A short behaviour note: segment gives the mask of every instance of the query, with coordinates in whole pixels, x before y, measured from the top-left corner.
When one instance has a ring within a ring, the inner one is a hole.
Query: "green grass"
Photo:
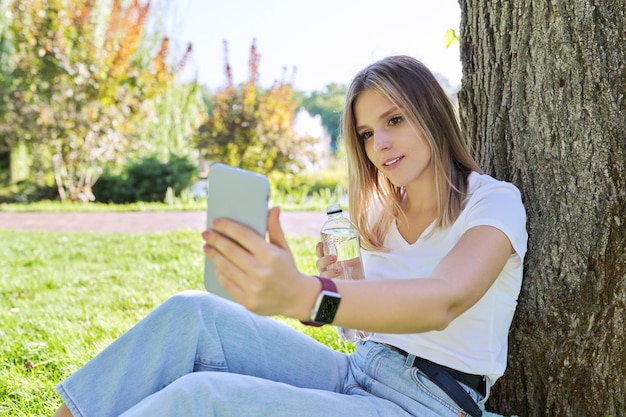
[[[0,212],[136,212],[159,211],[201,211],[206,210],[206,201],[200,199],[183,202],[179,200],[169,203],[153,203],[141,202],[125,204],[84,203],[74,202],[62,203],[58,201],[53,201],[47,200],[29,203],[0,203]],[[299,202],[295,202],[282,198],[278,198],[269,202],[270,206],[278,205],[285,211],[325,211],[328,204],[326,200],[315,198],[309,198]]]
[[[29,203],[0,203],[0,211],[9,212],[133,212],[156,211],[180,211],[203,210],[207,209],[205,200],[192,200],[183,202],[179,200],[173,202],[169,204],[165,203],[153,203],[141,202],[125,204],[84,203],[76,202],[61,203],[60,201],[41,200],[41,201]]]
[[[152,234],[127,234],[0,231],[0,365],[0,416],[50,416],[59,405],[60,400],[54,388],[57,383],[74,371],[171,295],[186,289],[202,289],[203,254],[201,250],[201,238],[197,232],[186,231]],[[290,236],[290,243],[301,269],[310,273],[314,272],[314,238]],[[332,327],[307,328],[292,320],[280,319],[337,350],[350,351],[353,347],[340,341]]]

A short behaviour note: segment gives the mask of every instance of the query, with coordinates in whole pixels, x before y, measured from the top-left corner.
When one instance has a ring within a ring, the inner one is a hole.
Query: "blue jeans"
[[[175,296],[164,303],[57,387],[58,392],[75,416],[192,416],[247,417],[348,416],[371,417],[418,416],[422,417],[459,416],[462,410],[435,385],[413,367],[407,366],[408,359],[380,344],[373,342],[360,343],[355,354],[347,355],[333,350],[271,318],[257,316],[236,304],[204,292],[188,291]],[[468,391],[478,402],[483,398],[468,387]]]

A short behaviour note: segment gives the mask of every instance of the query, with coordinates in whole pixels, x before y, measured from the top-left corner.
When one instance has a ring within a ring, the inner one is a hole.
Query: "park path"
[[[168,211],[166,212],[110,212],[96,213],[90,212],[68,213],[33,212],[0,212],[0,229],[13,230],[44,231],[89,231],[122,233],[145,232],[160,232],[180,229],[203,230],[206,225],[206,213],[202,211]],[[285,211],[280,214],[281,223],[286,235],[318,236],[320,228],[326,217],[325,212],[289,212]]]

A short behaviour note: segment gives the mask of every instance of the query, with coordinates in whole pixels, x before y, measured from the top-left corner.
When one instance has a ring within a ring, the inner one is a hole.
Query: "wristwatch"
[[[322,284],[322,290],[318,296],[310,315],[310,321],[301,323],[311,326],[319,327],[333,322],[341,300],[341,296],[337,291],[336,285],[331,279],[315,276]]]

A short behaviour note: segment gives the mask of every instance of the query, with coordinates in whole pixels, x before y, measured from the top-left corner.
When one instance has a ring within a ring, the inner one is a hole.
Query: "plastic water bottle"
[[[343,215],[343,211],[338,203],[327,207],[327,219],[323,225],[320,232],[324,255],[336,255],[337,259],[336,263],[341,267],[342,271],[339,278],[343,279],[358,280],[365,278],[363,268],[360,250],[360,244],[358,231],[354,224],[347,218]],[[342,338],[347,341],[353,343],[363,340],[367,340],[372,334],[364,331],[354,329],[338,328],[339,332]]]

